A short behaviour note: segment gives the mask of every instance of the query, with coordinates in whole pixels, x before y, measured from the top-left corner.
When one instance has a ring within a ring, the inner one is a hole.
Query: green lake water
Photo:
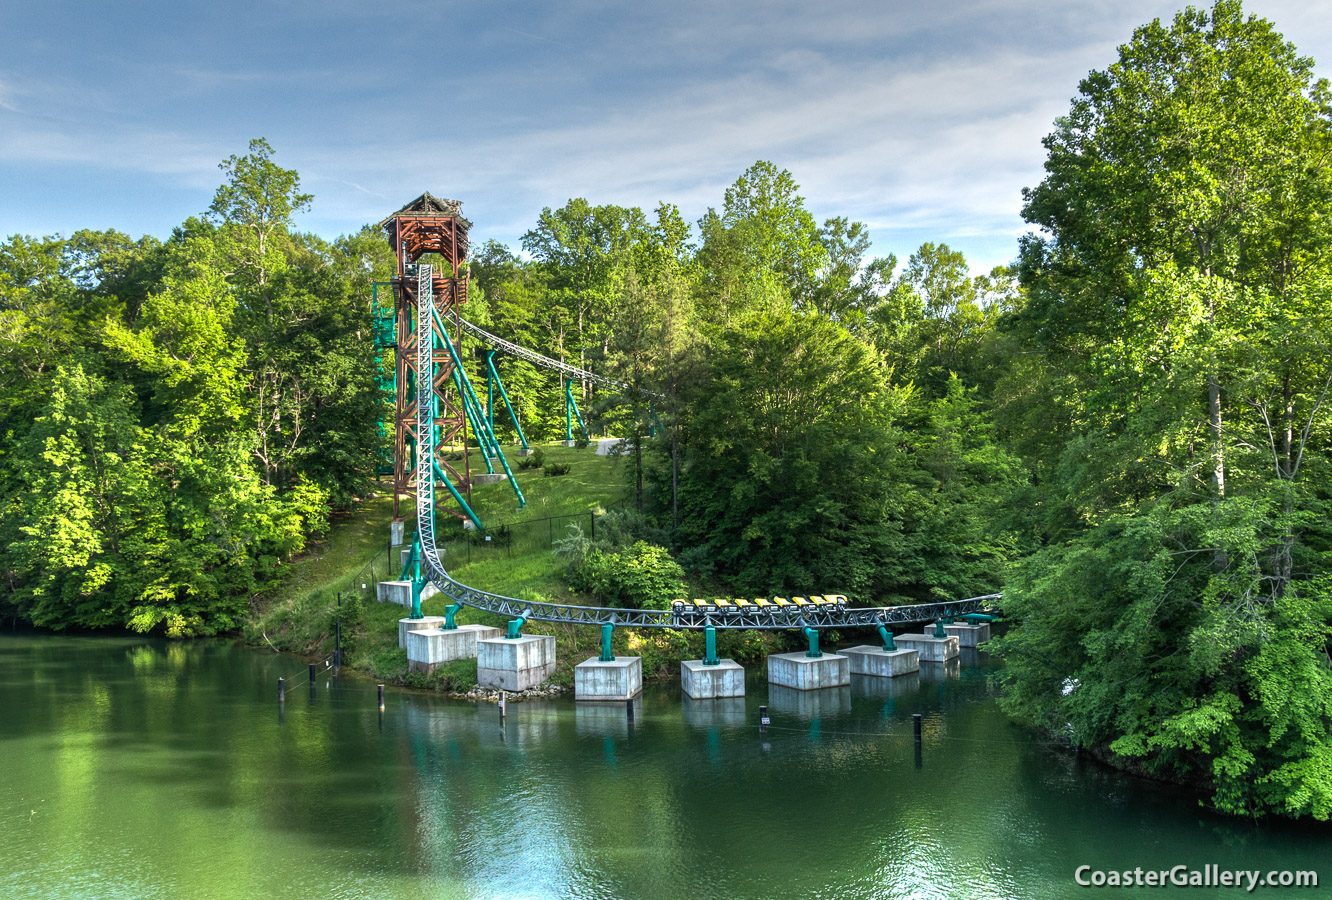
[[[1235,822],[1208,813],[1190,796],[1052,750],[1006,719],[996,707],[995,663],[974,653],[958,666],[927,665],[918,677],[856,680],[851,688],[805,696],[752,679],[744,702],[691,703],[674,686],[648,687],[631,726],[622,706],[589,708],[567,699],[512,704],[503,723],[494,704],[457,702],[390,689],[381,715],[373,682],[325,673],[309,688],[305,661],[220,641],[181,643],[115,637],[59,637],[18,633],[0,638],[0,898],[898,898],[1231,897],[1252,895],[1225,888],[1078,888],[1073,871],[1195,866],[1319,871],[1322,889],[1260,888],[1251,896],[1332,897],[1332,830],[1324,826]],[[279,675],[294,684],[281,711],[275,695]],[[925,716],[919,754],[912,736],[912,713]],[[770,706],[773,727],[760,735],[757,707]]]

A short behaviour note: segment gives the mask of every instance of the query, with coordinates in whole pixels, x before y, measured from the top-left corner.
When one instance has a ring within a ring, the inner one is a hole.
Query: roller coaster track
[[[759,629],[827,628],[888,625],[927,622],[978,612],[1000,594],[946,602],[872,608],[849,608],[834,604],[795,606],[734,607],[728,610],[677,605],[666,611],[583,606],[523,600],[494,594],[460,583],[451,577],[440,562],[435,534],[435,482],[432,377],[418,377],[417,416],[417,506],[421,572],[441,593],[456,603],[513,618],[587,625],[612,625],[635,628],[678,628]],[[433,289],[431,265],[421,264],[418,271],[418,371],[433,372]],[[463,328],[500,349],[543,366],[624,390],[627,386],[545,357],[496,337],[464,321]]]
[[[501,338],[459,317],[460,326],[470,334],[500,351],[539,366],[559,372],[567,378],[602,385],[623,392],[629,392],[633,390],[629,385],[570,365],[546,356]],[[655,397],[662,396],[649,391],[641,390],[642,394]]]

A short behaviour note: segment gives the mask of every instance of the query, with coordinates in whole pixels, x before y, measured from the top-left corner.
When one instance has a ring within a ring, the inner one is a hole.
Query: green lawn
[[[387,549],[392,500],[386,496],[364,501],[355,512],[336,519],[327,537],[287,567],[280,588],[257,600],[242,632],[248,641],[319,658],[332,653],[334,622],[340,617],[343,623],[345,663],[390,681],[406,681],[406,654],[396,647],[397,621],[404,613],[400,608],[379,604],[374,599],[376,581],[398,578],[398,554]],[[571,593],[562,581],[562,566],[550,549],[550,539],[562,537],[570,520],[589,528],[589,513],[620,504],[624,497],[623,463],[611,457],[597,456],[593,445],[583,449],[541,444],[546,462],[570,464],[570,473],[549,478],[539,469],[518,470],[516,453],[509,460],[527,502],[522,510],[508,481],[473,488],[472,505],[485,526],[484,534],[464,533],[460,520],[441,514],[437,520],[444,563],[454,578],[482,589],[525,599],[587,601]],[[556,628],[562,646],[576,653],[581,645],[594,646],[596,637]],[[458,621],[502,625],[498,618],[475,610],[464,610]],[[414,505],[404,497],[400,510],[407,522],[408,541],[414,532]],[[423,605],[425,614],[441,614],[445,602],[434,597]],[[466,676],[455,671],[446,676],[453,687],[465,686]],[[479,451],[472,451],[473,471],[485,469]]]

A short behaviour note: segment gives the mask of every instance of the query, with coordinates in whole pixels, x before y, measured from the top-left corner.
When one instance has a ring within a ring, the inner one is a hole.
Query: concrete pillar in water
[[[933,632],[928,633],[904,634],[895,636],[895,643],[902,649],[917,650],[920,662],[943,662],[957,657],[959,653],[959,640],[956,636],[936,637]]]
[[[945,625],[944,630],[950,636],[959,638],[959,648],[976,648],[990,638],[990,623],[978,623],[976,624],[959,624]]]
[[[919,652],[915,649],[900,648],[894,651],[886,651],[880,646],[862,645],[837,651],[850,659],[850,674],[855,675],[863,675],[883,677],[894,677],[919,671]]]
[[[548,635],[522,635],[516,638],[500,637],[481,639],[476,642],[478,665],[478,686],[513,691],[520,691],[540,685],[552,674],[556,664],[555,637]]]
[[[704,699],[742,697],[745,695],[745,675],[743,667],[730,658],[723,658],[715,665],[707,665],[704,660],[681,660],[681,678],[683,694],[694,699]]]
[[[642,669],[640,657],[617,657],[606,661],[594,656],[575,666],[575,699],[582,701],[623,701],[637,696],[642,691]]]
[[[769,684],[805,691],[833,687],[848,686],[850,682],[850,659],[838,653],[824,653],[816,658],[802,652],[774,654],[767,656]]]

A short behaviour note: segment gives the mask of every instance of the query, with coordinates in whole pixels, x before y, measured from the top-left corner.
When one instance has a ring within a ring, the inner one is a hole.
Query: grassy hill
[[[243,632],[248,641],[322,660],[332,654],[335,621],[342,620],[344,664],[385,681],[438,690],[465,690],[475,683],[475,660],[458,662],[428,678],[408,674],[405,651],[397,647],[397,621],[407,614],[402,608],[375,601],[376,582],[400,577],[400,547],[387,547],[393,508],[390,496],[367,499],[355,512],[338,518],[325,540],[287,568],[281,586],[256,600]],[[517,457],[509,460],[527,502],[521,510],[508,481],[473,488],[472,504],[486,528],[483,533],[464,531],[460,520],[441,514],[436,521],[443,563],[455,579],[475,587],[522,599],[592,603],[567,587],[551,545],[575,525],[587,532],[595,527],[595,516],[626,501],[624,462],[614,457],[596,456],[593,446],[582,450],[555,444],[540,447],[548,464],[569,464],[569,474],[549,477],[540,469],[516,469]],[[639,633],[616,629],[616,651],[643,657],[645,677],[675,677],[680,659],[701,656],[702,634],[657,629]],[[594,628],[531,622],[524,631],[556,635],[559,664],[553,682],[571,684],[573,666],[594,651],[600,636]],[[724,632],[718,640],[721,653],[740,660],[772,651],[781,638],[773,633]],[[458,615],[458,622],[505,626],[505,619],[467,608]],[[414,530],[414,504],[405,497],[401,507],[409,544]],[[422,604],[425,615],[441,615],[446,601],[438,596]],[[469,462],[485,471],[478,451]]]

